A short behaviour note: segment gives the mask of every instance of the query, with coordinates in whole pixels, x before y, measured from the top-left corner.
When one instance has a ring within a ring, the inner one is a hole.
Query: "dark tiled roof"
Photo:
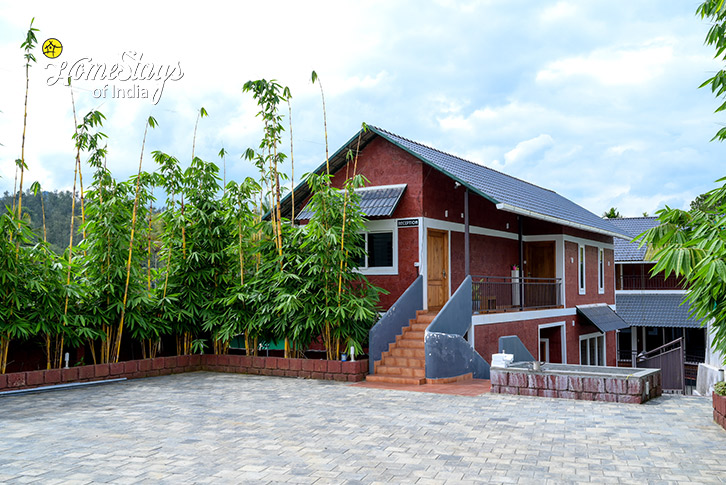
[[[601,218],[554,192],[483,166],[440,151],[404,138],[383,129],[368,125],[368,130],[357,133],[329,158],[330,173],[334,173],[347,164],[347,153],[355,151],[358,147],[362,149],[375,138],[379,136],[402,148],[423,162],[433,167],[467,187],[472,191],[496,204],[499,209],[524,215],[536,219],[545,220],[576,228],[617,237],[628,237],[608,220]],[[295,188],[296,199],[300,205],[310,194],[310,190],[305,180]],[[291,197],[289,193],[281,202],[283,216],[289,217],[291,210]],[[326,172],[326,163],[322,163],[313,173],[320,174]]]
[[[606,332],[626,328],[629,326],[620,316],[607,305],[598,305],[594,306],[577,306],[577,313],[585,317],[585,319],[597,327],[603,332]]]
[[[647,230],[659,225],[658,221],[656,217],[637,217],[633,218],[624,218],[610,219],[610,222],[627,235],[631,236],[629,240],[615,239],[614,244],[615,262],[640,261],[644,261],[646,254],[647,246],[639,247],[639,242],[631,242],[631,240]]]
[[[406,188],[406,183],[401,185],[381,186],[367,187],[359,189],[355,189],[355,192],[360,195],[360,207],[363,213],[368,217],[390,217],[393,213],[401,198]],[[306,207],[296,216],[296,220],[308,220],[314,213]]]
[[[617,313],[631,326],[676,327],[688,327],[699,328],[701,321],[689,317],[690,309],[688,302],[681,304],[685,296],[681,294],[616,294],[616,303]]]
[[[609,221],[598,216],[556,193],[489,168],[440,151],[396,135],[380,128],[369,126],[371,130],[463,184],[475,192],[496,204],[500,209],[525,215],[538,219],[542,219],[613,236],[622,236],[620,230],[612,225]]]

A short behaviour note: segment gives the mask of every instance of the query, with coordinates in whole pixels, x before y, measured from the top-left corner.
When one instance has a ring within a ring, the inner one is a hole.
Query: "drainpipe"
[[[523,224],[522,217],[518,215],[517,217],[518,223],[518,234],[519,256],[519,265],[520,271],[519,286],[520,306],[520,310],[523,310],[524,304],[524,280],[525,276],[523,264],[524,259],[523,252]]]
[[[465,278],[470,275],[470,243],[469,236],[470,238],[469,215],[469,191],[467,187],[465,187],[464,203],[465,235],[465,245],[464,249],[465,253],[464,258],[465,256]]]

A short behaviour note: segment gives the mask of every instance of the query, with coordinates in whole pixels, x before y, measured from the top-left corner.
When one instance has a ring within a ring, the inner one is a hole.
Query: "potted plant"
[[[726,430],[726,382],[722,381],[715,384],[713,393],[712,394],[714,414],[714,420],[722,427]]]

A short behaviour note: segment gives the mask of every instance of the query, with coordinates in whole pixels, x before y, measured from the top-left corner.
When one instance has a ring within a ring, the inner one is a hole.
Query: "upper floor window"
[[[604,254],[604,249],[600,248],[598,250],[598,291],[601,295],[604,293]]]
[[[578,280],[579,294],[586,294],[585,273],[585,245],[578,245]]]

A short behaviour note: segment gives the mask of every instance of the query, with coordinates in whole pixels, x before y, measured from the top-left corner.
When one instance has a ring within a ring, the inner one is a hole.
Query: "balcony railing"
[[[652,276],[647,274],[643,275],[623,275],[616,279],[617,283],[616,290],[677,290],[686,288],[683,279],[671,274],[667,279],[663,274],[659,274]]]
[[[508,277],[472,276],[472,313],[488,313],[531,309],[552,308],[561,306],[561,278]]]

